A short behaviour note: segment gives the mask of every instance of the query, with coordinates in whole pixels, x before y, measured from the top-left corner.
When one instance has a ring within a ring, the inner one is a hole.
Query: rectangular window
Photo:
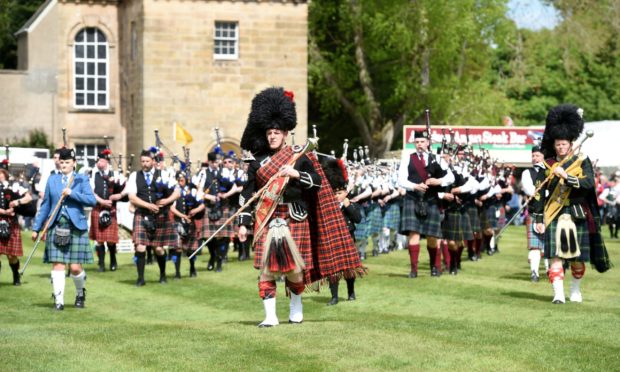
[[[84,28],[76,35],[73,49],[74,51],[74,106],[79,109],[105,109],[109,108],[108,79],[109,69],[108,44],[104,34],[99,30],[95,28]]]
[[[76,161],[79,166],[87,166],[93,169],[98,159],[98,154],[106,148],[106,144],[76,144]]]
[[[214,59],[219,60],[234,60],[238,59],[238,46],[239,42],[238,22],[233,22],[215,21],[214,44]]]

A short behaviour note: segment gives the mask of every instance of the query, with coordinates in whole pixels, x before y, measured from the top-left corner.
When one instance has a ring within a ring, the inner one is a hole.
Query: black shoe
[[[151,258],[149,259],[147,259],[146,262],[147,265],[152,265],[153,263],[153,259]]]
[[[293,321],[289,319],[288,323],[293,324],[300,324],[304,321],[298,321],[300,322]]]
[[[534,282],[539,282],[539,276],[533,271],[532,270],[531,277],[531,281]]]
[[[165,275],[160,275],[159,283],[162,284],[167,284],[167,279]]]
[[[475,255],[473,256],[472,256],[468,259],[471,259],[469,260],[474,262],[478,261],[478,257],[479,256]]]
[[[208,271],[212,271],[214,268],[214,260],[212,260],[210,259],[208,263],[207,268]]]
[[[437,277],[441,276],[441,272],[435,267],[432,267],[431,270],[431,276],[433,277]]]
[[[222,272],[222,264],[223,260],[221,259],[219,259],[216,264],[216,267],[215,272]]]
[[[449,275],[457,275],[458,271],[456,268],[452,268],[449,273],[451,274]]]
[[[327,304],[327,306],[330,306],[338,304],[338,298],[336,297],[332,297],[330,301]]]
[[[350,293],[347,299],[347,301],[355,301],[356,299],[355,293],[351,293],[351,295]]]
[[[62,304],[55,304],[54,306],[54,310],[57,311],[63,311],[64,309],[64,305]]]
[[[195,269],[191,269],[190,271],[190,275],[188,276],[193,277],[197,277],[197,273]]]
[[[16,286],[21,286],[21,284],[20,275],[18,274],[13,276],[13,285]]]
[[[136,282],[136,287],[146,286],[144,285],[146,284],[144,280],[145,279],[138,279]]]
[[[374,249],[373,248],[372,253],[373,258],[374,256],[378,256],[379,255],[378,250]]]
[[[175,280],[181,279],[181,277],[180,273],[176,273],[174,277]]]
[[[114,272],[115,271],[117,270],[117,265],[115,264],[111,264],[110,267],[110,271]]]
[[[84,308],[85,306],[85,294],[86,290],[84,288],[82,296],[76,296],[75,305],[76,308]]]
[[[409,278],[417,278],[417,271],[411,271],[409,274]]]
[[[365,260],[366,258],[366,254],[361,252],[360,253],[360,260]]]

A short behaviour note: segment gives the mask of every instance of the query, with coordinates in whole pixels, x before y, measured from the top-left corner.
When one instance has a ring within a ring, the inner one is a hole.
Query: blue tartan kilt
[[[528,250],[536,249],[540,250],[544,250],[544,238],[545,240],[544,234],[537,233],[534,229],[535,225],[532,221],[532,218],[528,216],[525,222],[527,231],[527,246]]]
[[[367,215],[368,211],[367,210],[368,208],[364,206],[360,206],[361,220],[359,223],[355,224],[356,230],[355,228],[354,236],[357,241],[367,239],[369,235],[368,232],[368,227],[369,227]]]
[[[437,205],[433,203],[429,203],[427,207],[427,216],[422,219],[418,218],[415,213],[415,201],[409,198],[405,198],[403,202],[403,208],[401,218],[400,234],[407,235],[411,232],[415,232],[428,237],[434,237],[441,238],[442,236],[441,226],[442,216]]]
[[[384,213],[383,216],[383,227],[393,230],[398,230],[400,226],[400,220],[401,216],[399,203],[395,202],[387,203],[383,208]]]
[[[474,205],[469,205],[466,207],[466,211],[469,217],[470,227],[471,225],[472,230],[474,233],[482,231],[481,230],[481,225],[478,207]]]
[[[452,241],[463,241],[463,232],[461,226],[461,214],[457,211],[445,211],[445,217],[441,224],[442,230],[443,238]]]
[[[382,231],[383,225],[383,218],[382,209],[378,203],[374,202],[369,206],[368,219],[368,235],[378,234]]]
[[[56,224],[46,233],[45,250],[43,260],[44,263],[84,264],[93,263],[93,255],[88,236],[88,231],[84,231],[78,230],[71,226],[71,242],[65,247],[57,247],[54,243],[54,236],[58,224]],[[62,220],[66,221],[63,216]]]
[[[586,220],[582,220],[580,221],[575,221],[578,241],[581,254],[578,258],[572,259],[575,260],[585,262],[589,262],[590,258],[590,243],[589,234]],[[550,224],[546,226],[544,246],[544,258],[550,259],[557,256],[556,238],[557,224],[558,218],[556,217]]]
[[[470,222],[468,210],[462,210],[459,212],[461,220],[460,218],[461,229],[463,236],[463,240],[472,240],[474,239],[473,230]]]

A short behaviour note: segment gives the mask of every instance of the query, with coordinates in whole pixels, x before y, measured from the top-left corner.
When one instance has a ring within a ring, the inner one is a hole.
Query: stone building
[[[162,141],[170,151],[181,153],[181,145],[173,140],[173,123],[177,122],[193,136],[194,140],[189,146],[194,160],[203,160],[216,143],[214,128],[219,126],[224,149],[237,149],[253,96],[268,86],[282,86],[294,92],[298,111],[297,142],[305,141],[307,122],[307,2],[298,0],[259,1],[243,0],[47,0],[18,33],[18,71],[0,71],[0,139],[23,138],[31,129],[43,129],[56,145],[62,143],[62,128],[66,128],[70,145],[75,146],[78,154],[93,160],[104,145],[106,135],[113,153],[138,154],[141,149],[155,144],[154,131],[158,129]]]

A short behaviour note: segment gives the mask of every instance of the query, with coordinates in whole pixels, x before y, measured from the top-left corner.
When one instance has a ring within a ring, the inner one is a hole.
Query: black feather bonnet
[[[326,157],[321,162],[321,166],[328,181],[333,190],[336,191],[347,189],[346,188],[348,181],[347,172],[343,162],[339,159],[332,158]]]
[[[546,120],[546,124],[541,144],[541,148],[545,158],[551,158],[556,155],[554,145],[555,139],[567,140],[571,142],[575,141],[581,134],[584,128],[583,110],[574,105],[568,104],[561,104],[551,109],[548,114]]]
[[[295,128],[297,124],[296,112],[293,93],[285,90],[280,87],[273,87],[264,90],[256,95],[252,101],[251,108],[246,127],[242,136],[241,143],[241,148],[249,151],[255,155],[268,152],[269,148],[265,132],[269,129],[277,129],[285,131],[289,131]]]

